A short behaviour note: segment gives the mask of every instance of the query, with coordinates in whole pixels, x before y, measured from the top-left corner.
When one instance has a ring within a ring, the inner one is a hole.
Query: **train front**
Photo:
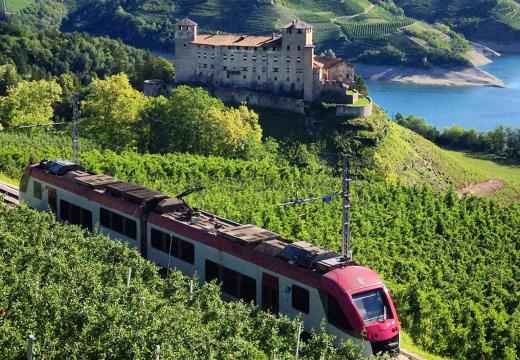
[[[336,299],[350,327],[348,333],[364,340],[365,354],[398,353],[400,348],[400,339],[399,335],[400,327],[396,311],[388,290],[377,273],[366,267],[352,265],[335,269],[324,274],[322,287]]]

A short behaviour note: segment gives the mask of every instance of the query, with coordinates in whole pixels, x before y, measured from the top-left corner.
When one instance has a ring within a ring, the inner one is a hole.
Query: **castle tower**
[[[189,69],[194,57],[192,42],[197,39],[198,24],[187,18],[183,18],[175,24],[175,53],[176,75],[176,82],[179,83],[187,82],[192,74],[182,69]]]
[[[282,59],[287,59],[287,62],[294,63],[290,70],[290,78],[294,80],[298,90],[302,90],[305,101],[313,101],[313,62],[314,56],[313,33],[313,29],[311,25],[301,20],[296,20],[283,27],[282,34]]]

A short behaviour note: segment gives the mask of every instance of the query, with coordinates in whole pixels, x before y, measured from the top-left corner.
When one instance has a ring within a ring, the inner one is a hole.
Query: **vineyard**
[[[388,35],[393,34],[400,30],[402,28],[410,25],[414,23],[414,21],[410,19],[391,22],[373,22],[369,23],[349,22],[341,22],[340,24],[349,38],[360,39],[370,38],[371,39]]]
[[[354,181],[352,230],[354,257],[359,263],[372,267],[382,275],[396,302],[403,326],[418,344],[430,351],[458,359],[516,359],[520,342],[520,281],[520,205],[502,206],[491,200],[458,197],[454,192],[440,193],[429,187],[412,187],[373,179]],[[287,199],[329,193],[340,188],[339,179],[334,170],[324,165],[314,164],[299,168],[269,161],[241,161],[181,154],[145,155],[129,152],[118,154],[112,152],[84,151],[81,155],[81,162],[89,171],[102,172],[173,194],[197,184],[205,186],[205,190],[190,197],[189,201],[194,205],[241,222],[252,222],[276,231],[289,238],[306,240],[338,250],[340,246],[340,200],[334,200],[332,204],[314,203],[306,206],[282,207],[277,205]],[[6,164],[0,170],[13,177],[18,177],[31,151],[38,158],[46,157],[46,150],[29,144],[31,140],[3,133],[0,137],[0,143],[11,136],[10,146],[0,148],[0,164]],[[54,149],[53,156],[61,151],[63,157],[68,157],[68,149]],[[60,142],[49,138],[47,143]]]
[[[85,235],[81,229],[56,223],[50,214],[36,212],[25,207],[8,208],[0,203],[0,359],[19,359],[24,357],[29,333],[36,337],[36,359],[43,359],[259,359],[296,359],[295,353],[298,322],[257,311],[253,306],[237,302],[227,303],[221,300],[218,287],[214,284],[198,285],[195,278],[190,292],[190,280],[173,271],[167,279],[160,278],[156,268],[124,245],[98,234]],[[330,337],[318,332],[311,340],[300,345],[300,358],[358,359],[358,348],[350,343],[339,349],[333,349]]]

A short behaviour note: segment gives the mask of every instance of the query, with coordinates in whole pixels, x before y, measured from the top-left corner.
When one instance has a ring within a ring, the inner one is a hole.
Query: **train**
[[[86,172],[80,165],[66,160],[45,160],[26,166],[20,182],[20,201],[37,210],[53,212],[59,220],[80,226],[88,230],[96,228],[113,239],[124,243],[140,252],[142,256],[164,269],[174,268],[189,276],[197,275],[200,281],[210,282],[215,280],[221,285],[222,297],[228,300],[241,300],[254,304],[263,310],[292,317],[299,316],[303,323],[303,333],[309,335],[312,329],[319,330],[323,321],[326,331],[337,339],[337,344],[348,339],[361,343],[367,356],[383,353],[400,353],[400,326],[398,316],[388,289],[375,271],[348,260],[337,253],[304,241],[289,242],[276,233],[252,224],[242,224],[190,206],[182,195],[172,197],[137,184],[121,181],[111,176]]]

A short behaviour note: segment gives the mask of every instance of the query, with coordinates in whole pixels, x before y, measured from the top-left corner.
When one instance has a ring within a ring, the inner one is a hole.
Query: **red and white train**
[[[338,339],[354,339],[363,343],[366,355],[384,352],[399,352],[400,340],[400,327],[396,311],[388,291],[377,273],[365,267],[346,262],[339,254],[303,241],[289,243],[273,232],[250,224],[240,224],[201,210],[193,209],[181,198],[168,196],[136,184],[123,182],[109,176],[86,173],[78,164],[61,161],[44,161],[27,167],[21,180],[20,199],[31,207],[42,211],[49,210],[55,213],[58,219],[90,229],[97,226],[104,233],[138,250],[146,258],[163,267],[173,267],[188,275],[198,274],[202,282],[216,279],[221,283],[223,296],[229,299],[242,299],[247,302],[253,302],[265,310],[294,317],[300,314],[306,332],[319,328],[324,318],[327,331]]]

